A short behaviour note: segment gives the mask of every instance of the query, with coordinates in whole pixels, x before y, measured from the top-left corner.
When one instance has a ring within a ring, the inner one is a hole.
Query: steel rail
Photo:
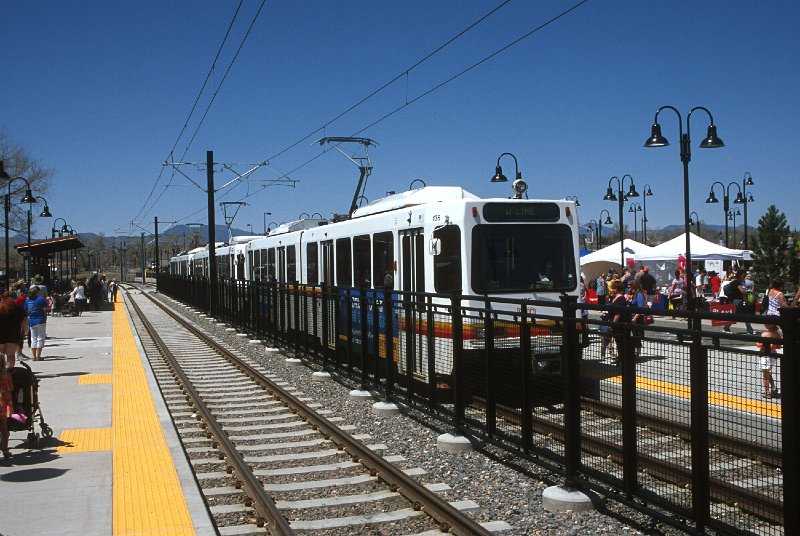
[[[757,445],[728,436],[710,432],[709,437],[711,444],[726,453],[749,458],[771,466],[778,467],[782,466],[782,454],[779,450],[762,445]],[[669,421],[652,415],[637,414],[637,423],[652,430],[670,435],[678,436],[686,440],[691,440],[690,426]],[[595,413],[618,418],[622,415],[618,408],[606,403],[585,399],[581,401],[582,408]]]
[[[779,526],[783,523],[783,505],[780,500],[750,490],[716,478],[710,478],[710,498],[715,501],[727,504],[735,504],[744,512]],[[678,486],[684,486],[691,483],[692,469],[667,462],[645,454],[638,454],[638,468],[651,477]],[[582,449],[586,453],[610,459],[619,465],[623,463],[622,447],[617,444],[595,437],[583,435],[581,439]],[[558,424],[533,416],[533,432],[549,436],[563,444],[564,438],[564,429]],[[506,413],[511,410],[498,409],[498,416],[519,425],[519,415],[515,413]]]
[[[274,396],[282,400],[288,407],[320,433],[350,455],[353,461],[361,464],[369,470],[371,475],[377,477],[388,485],[391,491],[399,493],[412,503],[414,508],[423,511],[437,523],[442,531],[461,536],[490,536],[492,533],[462,513],[446,501],[411,477],[341,429],[327,420],[295,396],[287,392],[268,378],[198,330],[182,318],[171,311],[148,294],[143,295],[162,309],[185,328],[200,338],[236,367],[262,386]]]
[[[130,296],[130,291],[124,290],[130,299],[126,301],[132,305],[148,334],[168,363],[188,400],[207,428],[208,433],[214,437],[215,445],[223,454],[233,471],[232,475],[240,482],[245,492],[253,501],[252,506],[260,517],[259,527],[264,523],[273,536],[290,536],[296,534],[255,475],[236,449],[235,445],[226,434],[193,386],[191,381],[185,374],[174,356],[140,308]],[[141,294],[155,302],[149,295]],[[216,347],[212,346],[213,351],[218,351]]]

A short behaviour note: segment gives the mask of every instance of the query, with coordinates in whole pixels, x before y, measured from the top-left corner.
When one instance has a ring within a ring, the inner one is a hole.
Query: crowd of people
[[[612,359],[618,363],[620,358],[618,353],[623,343],[623,335],[630,327],[623,324],[633,324],[630,340],[636,360],[640,357],[643,334],[643,329],[635,325],[652,322],[652,318],[645,314],[631,314],[626,306],[645,309],[664,298],[668,302],[664,305],[673,310],[685,310],[693,298],[698,307],[703,307],[708,301],[733,305],[733,311],[738,314],[755,314],[759,303],[763,315],[776,317],[774,321],[764,321],[764,331],[759,334],[762,339],[775,338],[776,342],[768,344],[759,341],[757,345],[760,357],[761,380],[764,398],[780,398],[780,393],[776,387],[772,371],[777,365],[775,353],[781,346],[781,335],[777,320],[781,307],[800,307],[800,287],[791,300],[783,294],[784,282],[781,278],[772,279],[769,289],[764,289],[762,302],[758,299],[760,292],[756,287],[751,273],[743,270],[730,269],[721,275],[713,271],[697,270],[692,278],[679,268],[667,285],[660,288],[647,266],[641,266],[639,270],[626,269],[620,274],[611,269],[586,283],[581,276],[581,296],[579,301],[585,302],[588,289],[596,291],[598,304],[619,306],[603,314],[601,318],[604,322],[600,327],[601,357],[605,358],[609,347],[616,346],[617,350]],[[750,323],[745,322],[746,333],[754,335],[755,331]],[[730,334],[730,325],[725,325],[722,330]],[[583,310],[583,316],[588,317],[588,311]]]
[[[23,361],[29,358],[22,352],[26,338],[30,349],[30,360],[39,361],[45,359],[42,355],[46,340],[46,329],[48,317],[53,310],[72,302],[77,315],[87,309],[87,303],[95,310],[100,310],[103,303],[116,301],[118,288],[116,279],[108,281],[105,275],[93,274],[89,279],[83,278],[75,279],[70,282],[70,288],[62,290],[57,281],[50,293],[41,275],[35,276],[30,283],[23,280],[18,281],[9,288],[0,290],[0,451],[5,459],[11,456],[8,446],[9,433],[6,420],[11,417],[14,407],[12,398],[13,388],[12,378],[9,369],[13,368],[18,361]]]

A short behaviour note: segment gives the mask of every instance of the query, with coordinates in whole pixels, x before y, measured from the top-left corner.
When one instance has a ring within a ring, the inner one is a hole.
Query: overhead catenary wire
[[[393,109],[349,135],[356,136],[384,121],[402,110],[435,92],[495,57],[534,35],[589,2],[591,0],[581,0],[501,47],[453,75],[432,86],[428,89]],[[377,90],[336,116],[336,118],[326,123],[286,148],[267,159],[271,161],[309,138],[364,102],[407,74],[412,69],[449,44],[502,7],[511,0],[506,0],[490,12],[452,38],[396,77],[382,86]],[[280,175],[276,180],[288,177],[310,164],[332,149],[328,147],[292,169],[288,172]],[[179,221],[185,220],[202,212],[207,209],[203,207]],[[246,195],[243,199],[249,198],[257,192]]]
[[[181,130],[167,156],[168,159],[173,155],[190,122],[200,100],[215,70],[223,49],[227,42],[244,1],[240,0],[212,63]],[[192,144],[226,78],[238,56],[267,0],[263,0],[252,20],[245,35],[242,39],[233,58],[229,64],[224,76],[218,85],[190,141],[184,149],[181,159],[185,156]],[[146,212],[149,203],[164,173],[163,166],[149,194],[142,207],[137,214],[135,219],[147,216],[163,195],[175,175],[174,170],[168,183]]]
[[[462,70],[433,86],[422,93],[398,106],[382,116],[363,127],[352,133],[348,136],[357,136],[364,133],[365,131],[387,119],[398,112],[440,89],[446,85],[528,38],[590,1],[591,0],[581,0],[567,9],[505,45]],[[319,153],[292,169],[289,174],[295,173],[311,163],[331,149],[329,148]]]
[[[396,82],[409,74],[415,69],[430,59],[508,4],[512,0],[503,0],[502,2],[483,15],[407,68],[379,87],[320,126],[311,131],[285,148],[265,160],[270,161],[275,159],[314,136],[318,132],[324,129],[354,110],[389,87]],[[312,162],[332,149],[328,147],[306,162],[286,173],[282,173],[279,178],[288,178],[291,174]],[[181,220],[187,219],[199,214],[205,209],[201,208]],[[157,203],[166,190],[165,188],[153,204]],[[248,194],[243,200],[262,190],[267,186],[252,194]]]

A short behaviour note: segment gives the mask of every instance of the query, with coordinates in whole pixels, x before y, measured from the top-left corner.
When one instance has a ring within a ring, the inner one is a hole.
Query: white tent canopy
[[[584,256],[580,258],[580,264],[582,272],[589,278],[597,277],[599,274],[604,273],[610,268],[620,271],[624,267],[620,264],[621,256],[620,241],[599,250]],[[627,263],[629,259],[633,259],[635,254],[648,251],[653,248],[631,239],[626,239],[623,241],[624,253],[624,261]]]
[[[621,254],[620,241],[599,250],[581,257],[580,262],[581,266],[596,262],[604,262],[620,264]],[[624,259],[633,258],[635,254],[645,253],[654,248],[652,248],[632,239],[624,239],[623,243]]]
[[[748,250],[740,250],[730,249],[713,243],[690,232],[691,261],[720,260],[750,260],[752,251]],[[674,261],[681,255],[685,255],[686,245],[686,237],[685,233],[666,242],[642,252],[637,252],[634,256],[635,261]]]

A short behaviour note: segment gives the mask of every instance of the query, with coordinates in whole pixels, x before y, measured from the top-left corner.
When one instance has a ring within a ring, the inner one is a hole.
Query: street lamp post
[[[603,225],[612,225],[613,223],[610,218],[610,214],[607,209],[603,209],[600,214],[600,218],[598,220],[598,249],[601,249],[602,245],[602,229]],[[606,218],[605,223],[602,218],[604,212],[606,214]]]
[[[725,247],[729,247],[729,230],[728,225],[729,213],[731,209],[730,204],[730,190],[731,186],[735,186],[739,190],[736,197],[733,202],[735,204],[744,204],[744,198],[741,189],[737,182],[731,182],[726,185],[718,181],[712,182],[710,193],[705,203],[715,204],[719,202],[714,193],[714,186],[718,184],[721,188],[723,193],[723,206],[725,225]]]
[[[646,141],[643,147],[662,147],[670,145],[667,139],[662,136],[661,129],[658,119],[660,112],[666,109],[670,109],[677,115],[679,123],[680,149],[680,156],[683,167],[684,205],[684,227],[686,239],[685,253],[686,263],[686,268],[691,274],[691,247],[689,223],[690,212],[689,197],[689,173],[688,168],[691,156],[690,121],[693,113],[698,110],[702,110],[709,116],[710,124],[707,130],[707,135],[700,144],[699,148],[719,148],[724,147],[724,143],[717,135],[713,117],[709,110],[700,106],[692,108],[687,114],[686,123],[686,133],[683,132],[681,114],[674,106],[661,106],[656,112],[654,122],[651,128],[651,135]],[[689,300],[690,308],[694,306],[693,300]],[[695,295],[689,284],[691,296]]]
[[[31,213],[30,204],[27,213],[27,257],[26,280],[30,280],[30,275],[32,263],[31,244],[31,235],[32,213]],[[44,201],[44,207],[39,216],[42,217],[53,217],[49,210],[49,205],[46,199],[42,196],[35,196],[35,198]]]
[[[26,192],[21,202],[29,204],[35,204],[36,200],[32,193],[30,183],[28,180],[20,176],[11,178],[5,171],[1,160],[0,163],[0,179],[7,179],[7,193],[4,200],[4,204],[5,244],[5,259],[6,281],[6,288],[10,287],[10,270],[9,261],[10,257],[9,246],[9,215],[10,209],[11,187],[12,183],[17,180],[21,180],[25,182],[26,186]]]
[[[273,214],[270,212],[264,212],[263,215],[263,223],[264,223],[263,227],[264,231],[263,233],[266,237],[268,228],[267,223],[267,215],[271,216]]]
[[[696,225],[697,229],[697,235],[700,236],[700,221],[699,216],[696,211],[695,213],[694,211],[690,213],[690,226],[692,225]],[[692,215],[694,215],[694,220],[692,220]]]
[[[748,236],[748,204],[754,201],[752,194],[747,195],[746,187],[754,185],[754,182],[749,172],[745,172],[742,182],[742,191],[744,203],[743,202],[744,230],[744,249],[749,249]]]
[[[638,203],[632,203],[629,207],[628,213],[629,212],[633,213],[634,223],[634,240],[638,240],[638,225],[637,227],[638,219],[637,212],[642,212],[642,206]]]
[[[607,192],[603,199],[604,200],[617,202],[618,206],[618,217],[620,248],[620,263],[623,269],[625,265],[624,258],[624,239],[623,216],[623,206],[624,202],[633,197],[639,197],[639,193],[635,189],[633,177],[626,173],[620,180],[617,176],[613,176],[609,179]],[[623,195],[623,189],[627,177],[630,181],[629,191]],[[612,181],[616,180],[617,188],[617,193],[615,194],[611,187]]]
[[[645,184],[643,191],[643,238],[642,242],[647,245],[647,222],[648,224],[647,215],[647,210],[646,203],[647,197],[652,196],[653,193],[649,184]]]
[[[707,401],[697,397],[693,397],[690,404],[690,414],[693,426],[691,437],[691,449],[693,472],[691,482],[695,527],[699,532],[703,532],[710,516],[709,507],[710,488],[708,483],[709,449],[709,437],[700,431],[708,424]],[[665,109],[671,109],[678,116],[680,141],[680,156],[683,167],[685,249],[686,270],[691,274],[691,238],[689,226],[690,213],[689,196],[689,173],[688,168],[691,157],[690,122],[692,114],[698,110],[702,110],[709,116],[710,124],[707,131],[707,135],[700,144],[700,148],[719,148],[724,147],[723,141],[717,137],[716,128],[711,112],[703,107],[694,107],[688,112],[686,120],[686,133],[682,127],[682,116],[674,106],[662,106],[656,111],[650,137],[645,142],[644,147],[666,147],[670,144],[662,135],[658,118],[661,111]],[[693,366],[690,381],[692,386],[701,389],[708,385],[707,371],[700,366]],[[700,342],[699,338],[695,338],[693,344],[693,361],[701,359]],[[688,284],[689,293],[688,308],[692,311],[695,307],[693,284]],[[700,331],[700,318],[687,318],[688,327]]]
[[[509,156],[515,161],[515,179],[512,186],[515,193],[514,198],[517,199],[521,199],[523,194],[527,191],[527,184],[522,179],[521,172],[519,171],[517,157],[511,153],[505,152],[498,157],[496,165],[496,170],[494,175],[491,179],[492,183],[508,182],[508,178],[503,173],[502,168],[500,165],[500,161],[503,156]]]
[[[737,207],[736,210],[731,209],[728,213],[728,219],[733,221],[733,241],[734,249],[739,249],[736,248],[737,244],[736,239],[736,217],[742,215],[742,213]]]

